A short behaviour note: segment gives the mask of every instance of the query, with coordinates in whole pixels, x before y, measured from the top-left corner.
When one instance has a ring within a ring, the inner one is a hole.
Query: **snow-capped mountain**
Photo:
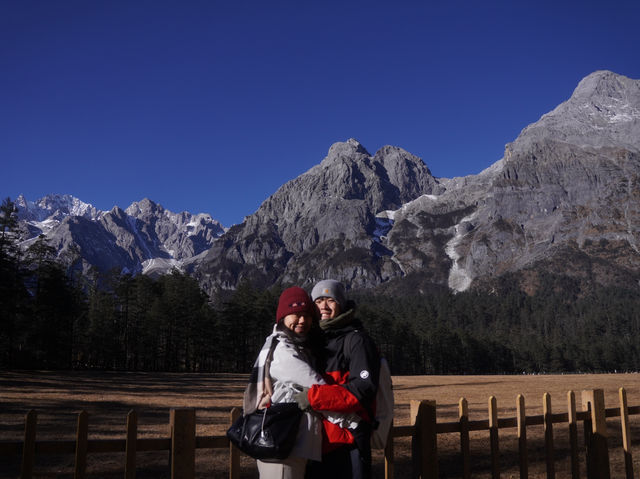
[[[34,201],[29,201],[21,195],[16,199],[15,204],[18,210],[20,219],[35,222],[42,222],[48,220],[60,221],[67,216],[81,216],[93,220],[97,219],[102,212],[93,207],[91,204],[85,203],[78,199],[70,195],[61,195],[51,194]]]
[[[51,194],[34,201],[28,201],[22,194],[15,200],[15,205],[18,211],[18,216],[21,221],[24,231],[22,236],[28,238],[34,238],[41,234],[46,234],[58,226],[67,216],[80,216],[92,220],[97,220],[102,213],[90,204],[86,203],[70,195],[63,195]]]
[[[207,250],[214,239],[224,233],[224,227],[208,214],[174,213],[148,199],[133,203],[125,211],[117,206],[107,212],[98,210],[91,205],[69,195],[49,195],[32,202],[21,196],[16,200],[22,243],[26,247],[43,233],[58,251],[58,255],[70,260],[79,255],[85,270],[93,266],[105,271],[111,270],[150,273],[163,273],[175,268],[181,269],[183,262]]]

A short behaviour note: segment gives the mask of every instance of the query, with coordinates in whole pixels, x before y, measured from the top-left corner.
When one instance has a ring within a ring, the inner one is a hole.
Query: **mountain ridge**
[[[75,205],[88,216],[68,221],[57,238],[56,246],[60,252],[93,223],[102,223],[104,232],[116,235],[116,262],[144,271],[144,261],[154,262],[154,272],[161,273],[177,266],[194,275],[210,296],[225,290],[232,290],[244,279],[264,287],[279,284],[309,285],[320,278],[334,277],[354,288],[375,288],[390,281],[422,277],[427,282],[459,292],[510,272],[541,270],[580,275],[586,267],[596,282],[638,281],[640,271],[640,82],[608,71],[596,71],[579,82],[571,97],[530,125],[524,127],[516,139],[505,146],[504,156],[476,175],[450,178],[435,178],[424,161],[399,147],[386,145],[372,155],[354,138],[331,145],[325,158],[298,177],[286,182],[240,224],[220,230],[209,216],[196,220],[188,213],[174,214],[146,199],[123,210],[117,208],[93,221],[94,209]],[[563,257],[576,257],[577,265],[563,264]],[[192,222],[195,234],[189,234],[184,227]]]
[[[22,195],[16,200],[17,214],[20,224],[22,244],[26,247],[42,234],[47,236],[60,257],[66,254],[80,255],[85,273],[93,266],[104,271],[115,270],[132,273],[149,273],[158,272],[157,262],[162,260],[165,267],[160,272],[166,272],[173,268],[181,269],[183,260],[199,254],[209,246],[213,238],[223,234],[225,230],[220,223],[209,215],[201,213],[196,215],[187,212],[173,213],[147,198],[133,203],[124,210],[116,205],[109,211],[102,211],[70,195],[51,194],[34,201],[27,201]]]

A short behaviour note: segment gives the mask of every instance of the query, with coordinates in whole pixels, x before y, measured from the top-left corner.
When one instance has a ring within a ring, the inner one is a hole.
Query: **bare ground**
[[[0,441],[21,441],[23,436],[25,413],[33,408],[38,414],[38,439],[74,439],[77,413],[85,409],[89,414],[89,439],[124,438],[127,412],[137,410],[139,437],[169,437],[169,408],[189,407],[196,409],[197,435],[223,435],[229,423],[230,409],[240,406],[247,375],[146,373],[76,372],[4,372],[0,373]],[[496,396],[500,418],[515,417],[517,394],[525,395],[528,416],[542,414],[542,399],[545,391],[551,395],[553,413],[567,412],[567,391],[575,391],[579,411],[581,390],[604,389],[607,408],[618,406],[618,388],[625,387],[631,405],[640,405],[640,374],[605,374],[601,375],[479,376],[394,376],[397,425],[409,425],[409,404],[412,399],[431,399],[436,401],[438,422],[457,420],[458,399],[466,397],[471,420],[487,419],[489,396]],[[441,477],[460,477],[459,438],[454,434],[441,434],[438,439]],[[228,457],[225,450],[197,450],[197,477],[226,478]],[[92,478],[114,478],[123,476],[123,454],[94,454],[89,456],[88,476]],[[69,478],[73,476],[73,456],[43,456],[36,459],[35,478]],[[518,477],[516,429],[500,429],[500,443],[502,478]],[[471,434],[472,469],[473,477],[490,477],[488,433],[484,431]],[[546,477],[542,425],[528,428],[530,478]],[[156,453],[138,453],[138,478],[168,478],[168,452]],[[554,430],[556,478],[571,477],[566,425],[556,424]],[[612,477],[624,477],[619,421],[611,418],[608,422]],[[396,439],[395,478],[409,477],[411,472],[409,439]],[[20,458],[0,457],[0,478],[10,478],[19,476]],[[241,474],[243,478],[257,477],[253,461],[243,457]],[[374,459],[375,477],[383,477],[381,453],[376,453]],[[632,438],[640,438],[640,416],[632,417]],[[585,465],[582,457],[581,472],[585,476]],[[637,462],[633,465],[637,471],[640,467]]]

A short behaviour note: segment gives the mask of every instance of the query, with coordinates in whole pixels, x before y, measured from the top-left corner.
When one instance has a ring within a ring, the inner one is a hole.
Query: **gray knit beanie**
[[[317,283],[313,288],[311,294],[312,301],[314,301],[318,298],[325,297],[330,297],[336,300],[342,310],[344,311],[346,306],[347,300],[344,285],[336,280],[329,279],[327,280],[323,280]]]

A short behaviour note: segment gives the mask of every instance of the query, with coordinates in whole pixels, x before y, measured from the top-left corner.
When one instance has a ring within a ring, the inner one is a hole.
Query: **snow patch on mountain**
[[[412,204],[419,201],[423,199],[434,201],[438,201],[439,197],[438,195],[429,194],[425,194],[420,196],[416,199],[402,205],[399,209],[395,210],[387,210],[377,213],[376,218],[376,223],[379,219],[382,221],[387,220],[391,222],[391,227],[396,218],[397,215],[406,211],[410,208]]]
[[[455,250],[469,230],[468,225],[477,215],[477,212],[463,218],[455,227],[455,234],[449,241],[445,247],[445,251],[447,255],[452,261],[452,266],[449,273],[448,285],[450,289],[459,292],[465,291],[471,285],[473,278],[463,267],[460,262],[461,255]]]
[[[142,236],[139,231],[136,224],[136,218],[131,216],[127,216],[127,219],[130,226],[132,232],[138,240],[141,247],[142,246],[148,258],[152,259],[154,255],[153,255],[147,245],[147,243]]]
[[[182,261],[177,260],[173,259],[161,258],[154,258],[146,260],[142,263],[142,273],[147,275],[155,273],[164,274],[171,270],[176,269],[179,271],[183,271],[183,265]]]
[[[28,222],[33,226],[39,229],[43,233],[45,234],[60,225],[60,222],[61,221],[49,218],[42,221]]]

